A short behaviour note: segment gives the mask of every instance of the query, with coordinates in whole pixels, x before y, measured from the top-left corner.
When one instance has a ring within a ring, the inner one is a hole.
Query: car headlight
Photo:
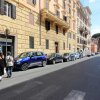
[[[19,59],[16,61],[18,65],[19,63],[20,65],[20,61],[23,59]]]
[[[54,58],[52,57],[48,60],[52,60]]]

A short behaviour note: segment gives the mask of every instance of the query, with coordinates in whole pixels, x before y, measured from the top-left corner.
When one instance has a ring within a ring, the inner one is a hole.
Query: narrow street
[[[100,57],[98,56],[96,57],[79,63],[66,68],[62,69],[58,71],[54,72],[51,73],[38,78],[27,81],[22,83],[5,89],[0,91],[0,98],[2,98],[2,100],[100,100]]]

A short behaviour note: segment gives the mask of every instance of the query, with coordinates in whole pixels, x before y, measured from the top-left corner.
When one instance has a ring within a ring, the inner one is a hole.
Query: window
[[[63,28],[63,34],[64,36],[66,32]]]
[[[71,3],[71,0],[69,0],[69,3]]]
[[[77,39],[77,43],[81,42],[79,40],[79,36]]]
[[[11,6],[13,6],[9,3],[5,2],[4,6],[4,10],[5,14],[6,15],[10,17],[11,17]]]
[[[69,14],[71,14],[71,9],[69,7]]]
[[[56,34],[58,34],[58,25],[56,25],[55,28]]]
[[[49,0],[46,0],[46,9],[49,9]]]
[[[75,8],[75,2],[73,2],[73,8]]]
[[[33,25],[34,25],[34,15],[30,13],[29,14],[29,23]]]
[[[63,42],[63,48],[65,51],[65,42]]]
[[[34,5],[36,5],[36,1],[38,0],[27,0],[27,3],[33,6]]]
[[[71,44],[69,44],[69,50],[71,50]]]
[[[45,21],[45,27],[47,31],[50,30],[50,21],[46,20]]]
[[[60,17],[60,13],[57,9],[56,11],[56,15],[59,17]]]
[[[66,21],[67,21],[67,17],[65,16],[63,16],[63,20]]]
[[[63,0],[63,6],[65,10],[66,8],[65,0]]]
[[[35,6],[36,4],[36,0],[32,0],[32,2]]]
[[[46,49],[49,49],[49,41],[50,40],[46,39]]]
[[[3,1],[5,0],[1,0],[0,3],[0,14],[8,16],[14,19],[16,19],[16,6],[10,3],[6,2]]]
[[[71,38],[71,33],[69,33],[69,38]]]
[[[30,48],[34,48],[34,37],[30,36],[29,37],[29,46]]]
[[[73,34],[73,39],[75,39],[75,34]]]

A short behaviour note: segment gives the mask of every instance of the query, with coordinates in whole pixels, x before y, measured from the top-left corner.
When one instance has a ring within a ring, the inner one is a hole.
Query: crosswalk
[[[64,99],[65,100],[84,100],[84,98],[86,94],[85,92],[80,91],[76,90],[72,90]]]

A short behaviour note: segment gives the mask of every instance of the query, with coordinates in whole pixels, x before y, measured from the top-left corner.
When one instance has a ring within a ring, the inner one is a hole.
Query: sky
[[[91,26],[91,31],[92,35],[96,33],[100,33],[100,0],[80,0],[83,5],[85,6],[89,6],[92,12],[91,18],[92,28]]]

